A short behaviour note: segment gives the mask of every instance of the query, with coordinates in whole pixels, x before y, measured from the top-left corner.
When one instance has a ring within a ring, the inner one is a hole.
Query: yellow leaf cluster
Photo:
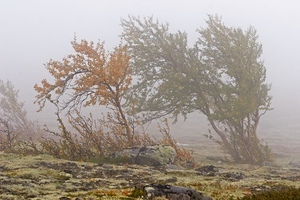
[[[46,68],[54,79],[54,83],[50,84],[47,80],[43,80],[41,86],[36,84],[34,87],[38,94],[36,97],[36,103],[40,104],[40,109],[44,108],[45,102],[53,94],[57,99],[68,91],[68,95],[73,99],[72,103],[82,104],[86,106],[98,104],[103,105],[109,104],[116,105],[120,103],[120,99],[122,95],[128,88],[131,83],[132,77],[131,79],[130,57],[125,45],[120,45],[114,49],[112,53],[107,53],[104,48],[104,43],[98,42],[98,43],[83,41],[77,42],[75,38],[71,43],[75,53],[67,56],[60,61],[51,60],[45,64]]]

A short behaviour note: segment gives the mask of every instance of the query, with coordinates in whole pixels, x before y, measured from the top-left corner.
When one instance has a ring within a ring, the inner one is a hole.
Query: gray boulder
[[[152,146],[138,146],[127,148],[121,151],[114,153],[113,157],[119,157],[129,161],[128,162],[128,163],[139,164],[137,165],[158,166],[165,166],[169,164],[173,164],[175,159],[176,153],[175,149],[170,146],[164,145],[154,145]]]
[[[143,187],[143,189],[146,193],[148,198],[152,198],[161,196],[162,197],[166,197],[167,199],[178,200],[211,200],[213,199],[207,196],[202,193],[190,188],[184,187],[175,186],[159,184],[151,184]]]

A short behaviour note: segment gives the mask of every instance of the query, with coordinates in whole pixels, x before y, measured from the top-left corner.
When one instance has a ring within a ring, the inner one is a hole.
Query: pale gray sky
[[[33,85],[49,75],[42,64],[48,62],[50,58],[58,60],[72,52],[70,43],[76,33],[78,39],[84,39],[96,41],[99,39],[106,42],[106,46],[109,50],[120,42],[118,35],[121,33],[120,19],[125,18],[129,15],[140,16],[153,16],[161,21],[169,22],[171,30],[178,30],[186,31],[192,44],[198,36],[196,32],[196,28],[205,27],[206,14],[217,14],[222,16],[224,23],[229,26],[239,26],[245,29],[251,25],[257,29],[259,39],[263,45],[263,57],[267,70],[268,82],[272,84],[273,104],[275,108],[274,113],[292,112],[298,121],[300,120],[299,114],[300,108],[300,77],[300,22],[300,2],[296,0],[253,0],[249,1],[243,0],[111,0],[0,0],[0,79],[12,81],[16,88],[20,90],[20,95],[32,112],[38,106],[31,106],[36,94],[33,89]]]

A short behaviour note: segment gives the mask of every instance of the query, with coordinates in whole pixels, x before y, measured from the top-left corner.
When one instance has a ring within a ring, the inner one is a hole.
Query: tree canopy
[[[128,49],[132,57],[133,71],[138,81],[131,87],[132,93],[128,99],[137,102],[136,110],[144,115],[146,121],[171,114],[175,119],[180,115],[187,116],[190,112],[199,111],[204,114],[218,137],[211,135],[210,137],[223,146],[235,161],[241,162],[258,163],[271,159],[269,147],[262,145],[257,136],[257,127],[261,116],[270,109],[271,98],[269,94],[270,85],[266,83],[266,70],[261,59],[262,46],[258,41],[258,37],[255,29],[251,27],[244,31],[240,28],[228,27],[223,24],[221,18],[217,16],[208,16],[207,27],[198,29],[199,37],[194,46],[188,47],[187,33],[179,31],[170,34],[167,23],[161,23],[151,17],[142,19],[130,16],[128,20],[122,19],[123,32],[122,37],[128,44]]]

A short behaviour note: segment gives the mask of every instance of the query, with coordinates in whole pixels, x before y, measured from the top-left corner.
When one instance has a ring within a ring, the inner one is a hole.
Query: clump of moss
[[[268,200],[272,199],[277,200],[295,200],[300,199],[300,188],[290,187],[286,187],[284,188],[279,190],[275,190],[265,191],[260,193],[254,194],[250,196],[246,196],[240,199],[241,200]]]

